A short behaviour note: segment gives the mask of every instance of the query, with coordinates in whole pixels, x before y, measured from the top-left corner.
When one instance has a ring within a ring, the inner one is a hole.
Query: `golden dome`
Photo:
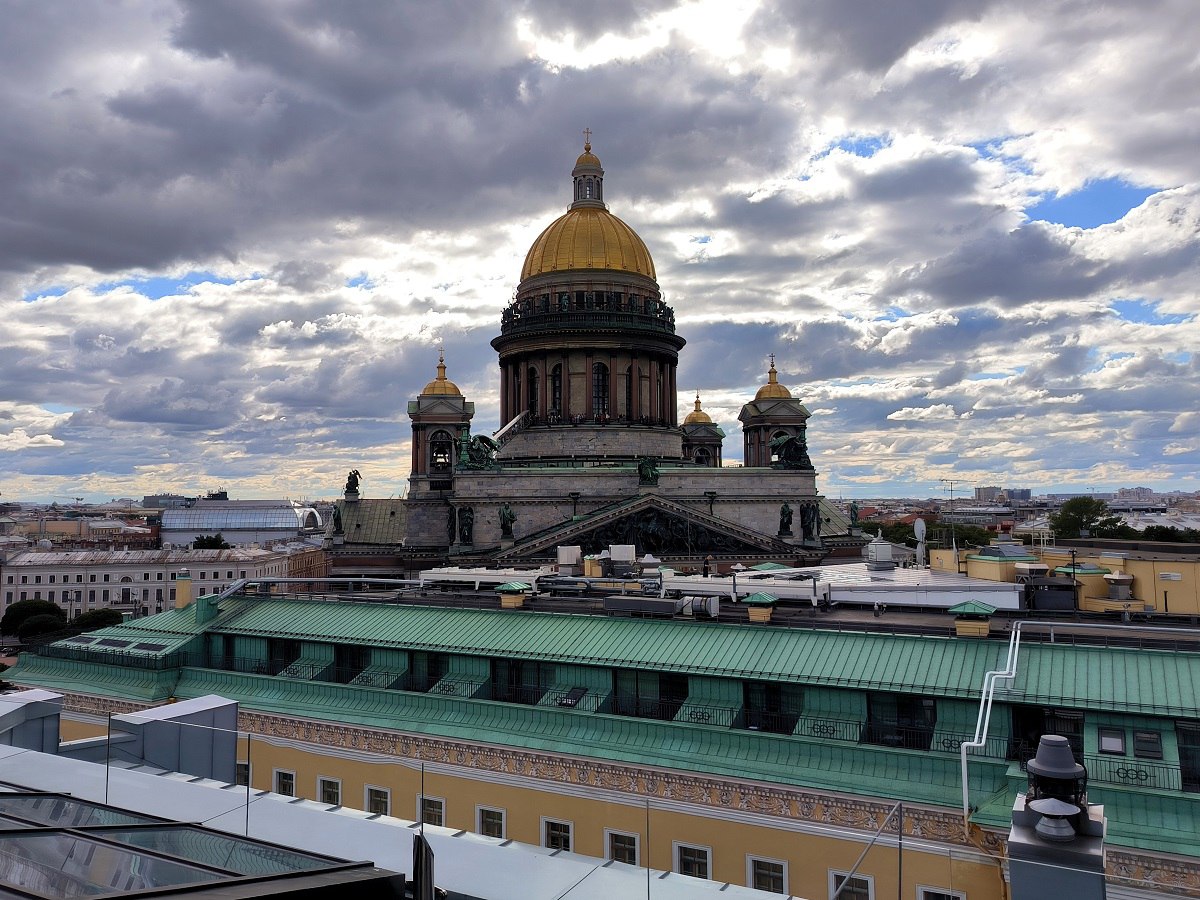
[[[533,243],[522,266],[521,281],[545,273],[579,269],[606,269],[637,273],[652,279],[656,278],[653,261],[644,243],[632,228],[602,207],[582,206],[572,209],[549,225]]]
[[[777,372],[774,363],[774,356],[772,353],[770,367],[768,373],[768,383],[759,388],[755,396],[755,400],[772,399],[793,399],[791,394],[788,389],[777,381]]]
[[[591,144],[585,144],[585,151],[576,159],[575,168],[583,166],[601,167],[600,159],[591,152]]]
[[[712,419],[708,414],[702,411],[700,398],[697,392],[694,410],[686,416],[682,424],[686,425],[712,424]]]
[[[439,350],[439,362],[437,368],[437,375],[434,380],[428,383],[419,396],[444,395],[461,396],[461,392],[457,386],[446,378],[446,369],[443,352]]]

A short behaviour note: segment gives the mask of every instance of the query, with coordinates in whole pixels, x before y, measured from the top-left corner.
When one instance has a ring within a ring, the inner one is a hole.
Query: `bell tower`
[[[474,403],[465,400],[457,386],[447,378],[444,352],[440,351],[436,377],[427,384],[419,396],[408,404],[408,414],[412,422],[412,459],[410,473],[410,496],[414,497],[433,492],[450,491],[453,487],[453,476],[457,462],[459,443],[464,433],[468,433],[474,413]]]
[[[743,424],[744,452],[744,465],[748,467],[769,467],[780,463],[777,450],[772,450],[772,442],[795,438],[793,454],[785,468],[813,468],[807,458],[806,441],[806,423],[811,414],[778,380],[774,354],[771,354],[767,383],[759,388],[753,401],[744,405],[738,417]]]

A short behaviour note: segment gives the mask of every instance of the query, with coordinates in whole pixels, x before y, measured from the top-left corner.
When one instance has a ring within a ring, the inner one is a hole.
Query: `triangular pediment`
[[[824,552],[793,545],[713,515],[702,513],[654,494],[647,494],[603,509],[532,536],[496,554],[495,558],[509,560],[544,555],[557,546],[581,546],[585,554],[597,553],[614,544],[633,544],[639,553],[650,553],[656,556],[671,556],[704,554],[782,557],[822,557]]]

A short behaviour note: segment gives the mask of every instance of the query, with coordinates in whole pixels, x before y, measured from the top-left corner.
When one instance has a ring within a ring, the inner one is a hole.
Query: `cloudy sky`
[[[897,0],[541,0],[432,2],[8,0],[0,43],[0,487],[4,499],[93,499],[226,488],[232,497],[333,497],[355,467],[368,497],[403,493],[410,461],[406,404],[434,374],[438,344],[445,344],[450,376],[476,404],[476,432],[499,428],[494,337],[529,243],[570,202],[570,170],[587,126],[605,168],[608,206],[644,236],[683,337],[678,399],[687,410],[696,391],[727,433],[726,458],[741,458],[737,411],[765,379],[766,353],[776,352],[781,381],[806,402],[819,487],[827,496],[944,496],[943,479],[1054,490],[1134,486],[1200,490],[1200,6],[1195,1]]]

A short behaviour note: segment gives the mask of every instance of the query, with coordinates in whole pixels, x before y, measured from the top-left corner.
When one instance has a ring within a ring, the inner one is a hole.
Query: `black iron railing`
[[[1130,787],[1180,791],[1184,789],[1183,780],[1179,766],[1163,762],[1109,755],[1090,755],[1085,755],[1083,763],[1087,770],[1089,782],[1118,785]]]

